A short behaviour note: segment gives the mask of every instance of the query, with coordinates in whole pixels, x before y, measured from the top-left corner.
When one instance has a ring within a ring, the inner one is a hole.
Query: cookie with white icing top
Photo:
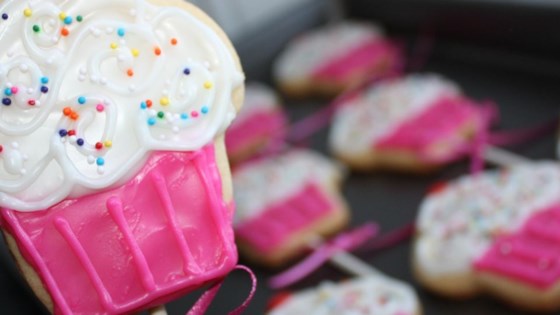
[[[414,267],[418,280],[429,289],[448,297],[469,297],[481,293],[489,293],[519,307],[535,310],[560,310],[560,164],[551,162],[541,162],[533,164],[522,165],[499,171],[492,171],[472,177],[467,176],[445,185],[438,185],[422,204],[417,222],[417,237],[414,249]]]
[[[306,150],[293,150],[278,156],[252,162],[235,170],[233,175],[234,193],[237,208],[234,220],[234,228],[241,253],[250,260],[271,267],[279,267],[298,257],[308,249],[310,241],[319,236],[329,236],[339,231],[348,224],[349,216],[347,206],[340,192],[340,185],[344,176],[341,167],[317,153]]]
[[[226,145],[229,159],[232,163],[236,164],[253,156],[260,151],[283,139],[287,121],[286,115],[282,108],[281,101],[274,91],[265,85],[258,83],[251,83],[247,85],[243,108],[234,122],[226,134]]]
[[[472,143],[473,135],[479,132],[484,126],[483,112],[480,106],[462,94],[459,87],[454,83],[437,75],[427,74],[414,74],[403,78],[384,81],[369,88],[342,104],[335,114],[329,137],[330,148],[335,156],[353,169],[361,170],[388,169],[406,171],[427,172],[464,155]]]
[[[401,52],[396,45],[385,37],[382,30],[376,25],[364,22],[345,21],[340,23],[326,26],[302,35],[292,41],[274,64],[274,77],[280,89],[289,96],[296,97],[319,96],[335,96],[368,78],[385,75],[400,66],[402,62]]]
[[[236,265],[237,257],[231,222],[233,214],[231,179],[222,135],[242,104],[244,75],[233,47],[220,28],[200,10],[185,2],[174,0],[125,0],[73,1],[41,0],[21,1],[10,0],[0,3],[0,90],[0,223],[8,244],[31,287],[50,311],[56,314],[94,313],[99,314],[134,313],[162,304],[225,276]]]
[[[273,315],[306,314],[313,315],[352,315],[356,314],[371,315],[421,315],[421,308],[415,292],[409,285],[382,275],[376,275],[351,280],[337,284],[329,282],[323,283],[319,287],[292,294],[284,294],[281,299],[276,300],[268,314]]]

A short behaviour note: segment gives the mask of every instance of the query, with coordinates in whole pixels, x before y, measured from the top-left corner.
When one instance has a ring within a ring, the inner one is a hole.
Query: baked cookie
[[[238,116],[226,134],[226,145],[229,159],[234,165],[253,156],[260,151],[275,143],[283,140],[285,129],[287,125],[287,118],[280,101],[278,97],[274,91],[265,85],[257,83],[249,83],[246,88],[245,101],[243,107]]]
[[[233,236],[232,221],[233,212],[231,179],[222,135],[242,103],[244,74],[232,45],[217,25],[198,9],[184,1],[106,0],[93,1],[7,0],[0,3],[0,83],[3,93],[0,114],[0,224],[10,249],[30,286],[50,312],[57,314],[130,314],[162,304],[223,278],[238,262]]]
[[[344,176],[339,166],[316,153],[306,150],[294,150],[278,156],[252,162],[235,170],[233,176],[236,206],[237,206],[234,222],[235,231],[240,252],[251,261],[270,267],[280,267],[296,258],[307,250],[310,242],[320,236],[328,236],[336,233],[347,225],[349,218],[347,206],[340,192],[340,186]]]
[[[560,309],[560,165],[551,161],[521,165],[504,170],[487,172],[474,177],[466,176],[446,185],[438,185],[421,206],[417,226],[417,236],[414,252],[414,267],[418,280],[426,287],[444,296],[466,298],[481,293],[488,293],[498,297],[510,304],[530,310],[547,311]]]
[[[292,41],[274,64],[274,77],[281,91],[292,97],[301,97],[318,96],[333,97],[362,82],[366,79],[377,76],[381,77],[400,68],[403,63],[403,58],[400,50],[397,45],[385,37],[382,30],[376,25],[364,22],[346,21],[340,23],[326,26],[303,35]]]
[[[470,146],[472,139],[486,124],[482,108],[462,94],[457,85],[437,75],[416,75],[381,82],[342,104],[335,114],[329,137],[330,149],[338,159],[356,170],[390,169],[404,171],[427,172],[464,155]]]
[[[289,315],[293,314],[324,315],[352,315],[356,314],[371,315],[421,315],[421,308],[415,292],[409,285],[382,275],[375,275],[351,280],[338,284],[327,282],[314,289],[310,289],[294,294],[283,294],[278,296],[272,301],[269,315]]]

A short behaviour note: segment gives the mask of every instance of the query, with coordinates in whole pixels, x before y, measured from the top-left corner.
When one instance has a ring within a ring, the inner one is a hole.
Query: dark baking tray
[[[471,43],[438,42],[432,48],[425,70],[441,73],[458,82],[470,96],[476,99],[493,99],[502,109],[501,128],[516,128],[547,120],[560,113],[560,74],[553,65],[543,64],[542,59],[537,56],[511,54],[506,51],[482,49]],[[436,181],[449,180],[468,172],[468,164],[464,161],[450,166],[432,175],[420,177],[386,173],[364,174],[351,174],[344,186],[344,192],[353,210],[353,226],[371,220],[378,222],[386,232],[415,220],[417,209],[428,187]],[[257,30],[237,43],[249,79],[270,81],[270,62],[289,38],[300,31],[325,21],[325,3],[317,0],[289,13],[289,19],[284,18],[272,21],[269,28]],[[0,314],[42,314],[46,312],[30,291],[19,275],[4,244],[0,242]],[[426,315],[450,314],[463,315],[506,315],[526,314],[503,305],[493,299],[484,297],[463,301],[451,301],[434,296],[416,285]],[[361,258],[392,277],[415,284],[410,271],[410,241],[393,248],[376,253],[360,254]],[[228,278],[208,314],[225,314],[240,304],[249,290],[249,281],[246,275],[235,272]],[[541,140],[514,148],[514,152],[536,159],[553,159],[555,150],[555,140],[552,135]],[[265,281],[271,273],[260,269],[255,269],[260,282],[257,293],[246,314],[263,314],[268,300],[275,293],[266,288]],[[325,102],[317,101],[288,101],[286,107],[292,120],[297,120],[321,108]],[[338,280],[349,276],[330,266],[326,265],[293,289],[299,289],[315,285],[326,279]],[[167,308],[169,314],[185,314],[196,298],[194,294],[169,304]],[[327,130],[315,135],[310,141],[310,146],[327,154],[326,144]],[[404,38],[410,38],[413,46],[415,35],[401,34]]]

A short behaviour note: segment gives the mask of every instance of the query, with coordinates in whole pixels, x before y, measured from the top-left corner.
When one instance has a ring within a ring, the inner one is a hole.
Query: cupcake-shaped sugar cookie
[[[267,86],[257,83],[252,83],[247,85],[244,105],[238,116],[228,131],[226,137],[226,143],[228,154],[230,161],[236,164],[244,160],[253,156],[260,151],[283,139],[286,126],[287,126],[287,118],[282,108],[281,102],[275,92]]]
[[[233,177],[236,204],[237,208],[234,223],[235,232],[241,253],[250,260],[271,267],[280,267],[302,254],[316,237],[332,235],[345,227],[349,219],[349,215],[346,204],[340,192],[340,185],[344,174],[338,165],[316,153],[306,150],[293,150],[282,155],[252,162],[235,170]]]
[[[418,233],[414,251],[414,265],[417,277],[424,286],[446,297],[469,297],[481,293],[491,294],[515,306],[538,311],[560,310],[560,164],[551,162],[541,162],[533,164],[522,165],[499,171],[492,171],[472,177],[467,176],[449,184],[436,187],[422,204],[417,224]]]
[[[312,315],[352,315],[356,314],[371,315],[421,315],[421,308],[417,297],[413,289],[407,284],[389,278],[383,275],[376,275],[351,280],[337,284],[328,282],[322,284],[317,288],[310,289],[292,294],[283,294],[272,301],[271,309],[268,314],[275,315],[307,314]]]
[[[411,75],[404,78],[385,81],[366,90],[342,104],[334,117],[329,139],[331,150],[336,157],[352,168],[358,170],[389,169],[405,171],[427,172],[464,155],[470,148],[475,135],[486,127],[487,119],[483,108],[462,94],[457,85],[437,75]]]
[[[335,96],[369,78],[380,77],[399,69],[402,64],[402,54],[397,45],[385,37],[382,30],[378,26],[365,22],[345,21],[340,23],[326,26],[302,35],[293,40],[275,63],[274,68],[275,79],[280,89],[286,94],[293,97],[324,96],[330,97]]]
[[[27,1],[6,0],[0,3],[0,85],[2,89],[0,112],[0,224],[12,252],[31,287],[48,309],[55,314],[131,314],[162,304],[222,278],[236,265],[237,256],[231,223],[233,214],[230,174],[222,135],[241,105],[244,77],[234,50],[222,31],[200,10],[183,1],[108,0],[90,1],[31,0]]]

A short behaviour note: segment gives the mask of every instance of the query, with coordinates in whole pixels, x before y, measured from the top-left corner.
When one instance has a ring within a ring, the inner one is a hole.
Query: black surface
[[[445,45],[436,45],[433,60],[426,65],[426,70],[442,73],[456,81],[465,89],[466,93],[476,99],[492,99],[498,103],[502,111],[502,128],[522,127],[548,119],[560,113],[560,77],[553,71],[537,71],[532,67],[505,67],[474,48],[475,54],[465,53],[465,48],[451,49]],[[424,177],[382,173],[372,174],[352,174],[345,183],[344,192],[354,212],[353,225],[373,220],[379,222],[384,230],[390,230],[412,221],[427,188],[436,181],[452,179],[468,172],[466,161],[449,166],[440,172]],[[250,79],[266,79],[270,73],[270,61],[286,40],[300,28],[305,28],[316,24],[322,20],[320,4],[314,4],[302,11],[292,12],[293,20],[283,20],[273,21],[274,26],[265,30],[251,42],[244,41],[239,46]],[[43,314],[44,310],[21,279],[4,245],[0,241],[0,294],[1,314]],[[426,315],[446,314],[469,315],[512,315],[523,314],[505,306],[490,298],[480,298],[460,302],[446,300],[435,296],[418,287],[417,288]],[[410,255],[410,244],[406,243],[391,249],[361,257],[377,268],[396,278],[414,283],[409,269]],[[246,275],[236,272],[229,277],[208,314],[226,314],[243,300],[249,290],[249,282]],[[550,137],[516,148],[517,153],[533,158],[554,158],[554,137]],[[270,273],[256,269],[257,274],[261,282],[256,296],[246,314],[263,314],[267,301],[274,293],[266,288],[264,282]],[[326,265],[295,288],[301,288],[318,284],[322,279],[340,279],[348,276]],[[322,102],[289,102],[287,108],[293,121],[321,108]],[[168,313],[173,314],[184,314],[196,297],[189,296],[168,305]],[[311,147],[326,153],[326,130],[311,138]],[[512,58],[511,54],[499,51],[492,55],[499,60]],[[530,57],[529,63],[539,61]]]

